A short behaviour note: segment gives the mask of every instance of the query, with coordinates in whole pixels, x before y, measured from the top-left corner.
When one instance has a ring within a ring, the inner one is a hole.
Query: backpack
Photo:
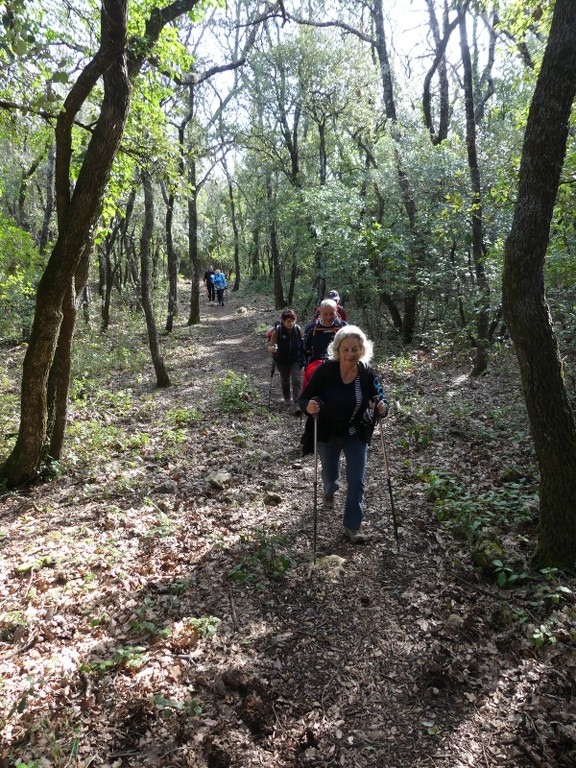
[[[281,326],[281,321],[275,321],[274,325],[266,332],[266,337],[268,345],[271,341],[272,336],[274,332],[274,331],[278,331]]]
[[[270,344],[273,333],[276,331],[278,335],[282,327],[281,321],[277,320],[274,324],[272,328],[268,329],[266,333],[267,344]],[[299,325],[296,322],[293,327],[293,328],[298,330],[302,338],[302,331]]]
[[[304,390],[308,383],[310,379],[312,374],[317,367],[325,361],[322,359],[316,360],[307,365],[304,371],[303,381],[302,386],[302,390]]]

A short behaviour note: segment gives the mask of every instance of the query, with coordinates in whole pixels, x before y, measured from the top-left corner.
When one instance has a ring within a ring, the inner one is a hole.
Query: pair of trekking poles
[[[382,419],[378,419],[378,416],[375,410],[374,420],[379,422],[381,446],[383,455],[384,469],[390,500],[394,534],[397,550],[400,551],[397,520],[396,515],[387,452]],[[318,418],[315,414],[314,419],[314,435],[313,439],[314,449],[314,470],[313,493],[313,562],[316,563],[317,545],[318,494],[318,469],[317,424]]]

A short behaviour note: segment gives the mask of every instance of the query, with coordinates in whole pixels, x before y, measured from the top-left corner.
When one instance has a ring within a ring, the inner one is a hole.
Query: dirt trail
[[[224,308],[202,304],[199,327],[178,326],[166,346],[175,386],[161,392],[139,388],[138,414],[125,413],[133,431],[147,433],[138,460],[106,456],[88,477],[63,479],[2,500],[0,666],[7,702],[23,698],[28,679],[35,679],[41,695],[28,694],[18,717],[13,712],[4,727],[0,766],[11,766],[13,756],[42,765],[108,767],[295,768],[329,766],[362,768],[559,767],[574,766],[575,748],[568,711],[574,685],[567,673],[521,641],[521,630],[509,620],[508,597],[492,584],[481,581],[457,545],[434,518],[419,470],[447,462],[447,444],[471,484],[491,471],[490,451],[454,436],[440,420],[449,383],[471,409],[484,390],[452,369],[438,386],[438,374],[425,365],[407,378],[411,393],[435,402],[436,431],[430,448],[412,447],[406,437],[409,425],[403,417],[389,418],[385,425],[399,526],[399,552],[394,539],[389,498],[378,439],[369,450],[364,528],[371,538],[367,545],[351,545],[341,537],[341,510],[318,513],[318,562],[312,567],[313,462],[300,456],[299,438],[304,424],[281,406],[278,377],[273,380],[273,405],[269,411],[270,364],[263,333],[278,315],[273,309],[228,292]],[[218,399],[228,370],[247,377],[260,396],[245,413],[225,413]],[[52,552],[54,566],[18,571],[24,560]],[[182,419],[182,408],[194,409],[191,422],[168,429],[162,419]],[[494,379],[488,398],[503,397],[508,382]],[[393,398],[398,382],[389,370],[384,380]],[[6,615],[26,617],[20,629]]]

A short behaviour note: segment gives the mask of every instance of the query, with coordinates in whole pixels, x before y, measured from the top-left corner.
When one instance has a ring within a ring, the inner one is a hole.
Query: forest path
[[[341,490],[334,513],[318,508],[318,557],[313,565],[313,457],[302,458],[299,442],[304,423],[281,404],[278,375],[272,379],[272,403],[268,409],[271,362],[265,347],[265,332],[279,314],[270,305],[227,291],[225,307],[208,306],[202,293],[201,324],[189,328],[180,322],[162,342],[174,386],[154,390],[149,362],[136,384],[134,373],[110,374],[110,400],[74,403],[68,451],[97,438],[103,440],[99,457],[50,483],[0,498],[0,676],[7,705],[0,743],[0,768],[36,760],[38,765],[98,767],[299,768],[458,768],[462,766],[568,768],[576,757],[571,721],[574,682],[571,638],[538,652],[511,615],[528,593],[503,591],[474,572],[466,543],[436,519],[424,477],[433,470],[458,479],[470,492],[471,501],[499,484],[504,467],[528,466],[531,456],[525,425],[515,432],[510,428],[515,407],[508,370],[474,382],[454,364],[439,364],[419,352],[404,366],[383,365],[383,380],[392,400],[400,399],[401,409],[384,423],[399,530],[397,550],[381,449],[376,435],[369,452],[364,527],[370,542],[354,546],[341,537]],[[229,370],[247,386],[235,399],[245,410],[223,407]],[[81,432],[84,407],[94,420]]]

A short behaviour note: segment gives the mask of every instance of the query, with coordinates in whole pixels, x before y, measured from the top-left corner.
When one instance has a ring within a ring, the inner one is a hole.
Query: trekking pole
[[[380,435],[383,454],[385,475],[386,477],[390,499],[394,533],[398,552],[400,551],[398,533],[398,529],[391,483],[387,453],[384,436],[383,423],[381,419],[379,423],[380,427]]]
[[[318,507],[317,503],[318,479],[318,460],[317,437],[317,415],[314,415],[314,471],[313,494],[313,563],[315,564],[316,560],[317,544],[317,525]]]
[[[271,406],[272,389],[273,379],[276,368],[276,362],[275,358],[273,358],[272,363],[270,379],[269,395],[268,404],[268,410],[270,410]]]

